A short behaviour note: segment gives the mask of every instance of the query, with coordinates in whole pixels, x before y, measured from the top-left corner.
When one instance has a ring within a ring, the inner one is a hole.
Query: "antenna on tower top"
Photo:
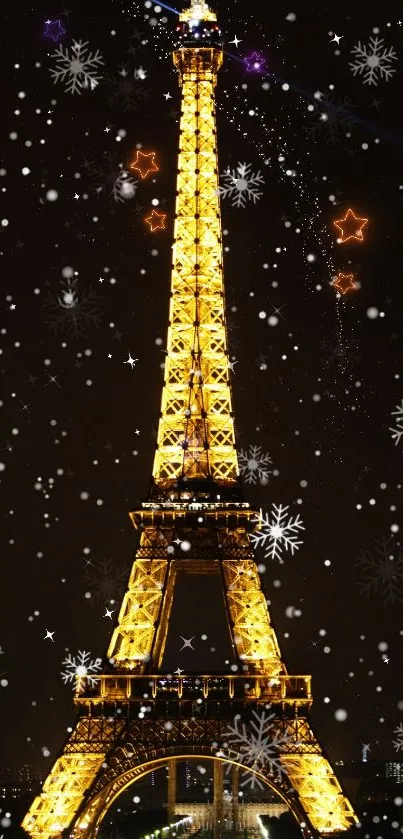
[[[186,9],[180,14],[179,19],[181,21],[194,21],[195,23],[201,21],[216,21],[217,19],[216,15],[203,0],[191,0],[190,8]]]

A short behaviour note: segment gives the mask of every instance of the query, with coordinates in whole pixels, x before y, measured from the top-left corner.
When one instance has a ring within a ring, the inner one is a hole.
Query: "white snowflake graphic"
[[[226,182],[224,186],[220,186],[218,192],[224,198],[232,198],[232,206],[245,207],[247,201],[252,200],[254,204],[264,193],[257,190],[257,186],[265,182],[259,170],[256,174],[251,173],[252,164],[239,163],[235,169],[231,171],[229,167],[221,176]]]
[[[323,137],[327,145],[335,146],[343,142],[354,123],[355,119],[351,111],[352,104],[349,98],[345,96],[343,100],[336,100],[334,94],[329,94],[326,99],[319,98],[314,110],[311,114],[308,129],[309,134],[313,137]]]
[[[138,109],[139,104],[146,101],[149,97],[150,91],[143,82],[145,78],[143,73],[139,74],[139,70],[129,71],[124,65],[113,78],[106,78],[106,83],[109,94],[107,97],[109,104],[122,106],[125,112],[132,112]]]
[[[391,432],[392,440],[394,440],[396,446],[398,445],[403,435],[403,398],[401,404],[396,406],[396,410],[391,412],[391,416],[396,416],[395,427],[388,427]]]
[[[44,301],[44,306],[50,311],[50,317],[47,323],[56,333],[60,330],[65,330],[69,338],[77,339],[86,335],[86,326],[93,326],[98,328],[102,315],[95,306],[95,302],[99,299],[98,293],[90,288],[79,292],[76,279],[67,279],[61,286],[59,294],[49,293]]]
[[[137,190],[137,185],[138,183],[131,174],[124,170],[122,170],[113,183],[112,192],[113,197],[116,202],[123,202],[133,198]]]
[[[91,674],[97,673],[101,668],[102,661],[100,658],[92,659],[91,653],[84,651],[78,651],[76,656],[73,656],[69,653],[67,657],[61,662],[65,669],[60,672],[64,683],[73,682],[74,691],[76,687],[76,677],[81,677],[84,683],[93,686],[96,684],[96,680],[91,678]]]
[[[60,81],[66,81],[65,87],[67,92],[81,94],[82,88],[89,88],[94,89],[102,77],[97,72],[99,66],[105,64],[99,51],[92,53],[87,50],[88,41],[83,42],[74,40],[72,46],[70,55],[67,47],[65,48],[60,44],[58,48],[52,55],[56,60],[56,69],[50,71],[55,84]]]
[[[375,540],[373,550],[363,551],[356,563],[356,567],[361,567],[363,571],[363,582],[360,587],[361,592],[369,596],[373,593],[379,594],[386,605],[398,602],[403,602],[403,554],[394,541],[393,536],[387,539]]]
[[[364,84],[377,85],[379,80],[383,79],[387,82],[396,71],[391,65],[391,62],[398,59],[393,47],[387,48],[383,46],[384,40],[376,36],[370,37],[368,45],[362,45],[360,41],[352,50],[351,53],[357,55],[357,60],[349,64],[354,75],[360,74],[364,74]]]
[[[90,595],[89,602],[93,605],[103,604],[113,605],[122,599],[127,581],[128,576],[128,572],[126,568],[122,566],[117,566],[115,562],[111,559],[103,559],[89,561],[84,568],[83,581],[88,587]]]
[[[260,514],[251,520],[258,525],[260,532],[251,535],[251,539],[254,547],[265,549],[265,556],[277,560],[283,565],[283,560],[281,554],[282,549],[286,550],[290,550],[292,555],[298,549],[302,542],[297,540],[297,531],[305,529],[299,515],[294,518],[286,513],[290,507],[273,504],[273,512],[264,514],[260,509]]]
[[[260,446],[251,445],[247,450],[240,449],[239,456],[240,473],[244,476],[246,483],[255,484],[258,480],[264,484],[268,483],[270,471],[269,466],[272,462],[271,458],[268,454],[263,452]]]
[[[395,741],[391,741],[396,751],[400,751],[401,748],[403,752],[403,723],[400,723],[396,728],[393,733],[396,735],[397,739]]]
[[[285,773],[279,755],[280,747],[288,743],[288,738],[280,733],[277,726],[275,713],[267,713],[264,709],[261,713],[253,709],[251,722],[247,726],[238,715],[234,717],[234,725],[229,725],[223,734],[226,739],[223,747],[228,756],[253,770],[260,772],[264,768],[268,769],[271,775],[280,780]],[[262,788],[262,784],[254,774],[248,773],[240,784],[244,786],[249,785],[251,789]]]
[[[133,198],[137,190],[138,182],[131,173],[125,170],[123,164],[115,154],[105,154],[103,158],[97,163],[85,160],[84,165],[90,176],[94,182],[95,190],[98,195],[108,193],[113,200],[118,203],[122,203]]]

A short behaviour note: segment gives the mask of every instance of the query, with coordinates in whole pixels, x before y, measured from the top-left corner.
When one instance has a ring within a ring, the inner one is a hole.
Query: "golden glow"
[[[340,272],[332,283],[333,287],[337,290],[340,295],[344,295],[349,292],[356,290],[356,286],[354,276],[354,274],[350,273],[344,273]]]
[[[217,70],[222,62],[222,50],[218,48],[182,49],[174,52],[174,61],[180,73],[182,92],[178,169],[171,285],[171,296],[164,383],[153,475],[156,484],[160,486],[174,485],[178,478],[209,478],[229,484],[237,482],[239,473],[235,443],[224,305],[222,238],[220,214],[216,128],[214,97]]]
[[[354,211],[352,209],[348,209],[344,218],[333,222],[334,226],[340,230],[341,236],[339,237],[341,244],[351,239],[354,239],[359,241],[363,241],[363,230],[368,222],[368,218],[361,218],[355,215]]]
[[[166,214],[160,213],[152,208],[151,214],[144,220],[149,224],[151,232],[153,232],[156,230],[165,229],[165,224]]]
[[[179,21],[186,22],[191,20],[198,21],[206,20],[204,21],[217,21],[216,15],[203,0],[191,0],[191,4],[190,8],[183,11],[179,17]]]
[[[150,173],[159,171],[159,169],[155,162],[155,152],[145,153],[138,150],[136,154],[136,158],[130,165],[130,169],[137,171],[142,179],[145,179]]]

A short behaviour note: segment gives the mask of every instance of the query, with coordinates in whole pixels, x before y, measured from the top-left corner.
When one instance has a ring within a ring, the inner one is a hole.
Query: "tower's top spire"
[[[194,26],[200,21],[216,21],[217,19],[216,15],[203,0],[191,0],[190,8],[187,9],[182,12],[179,17],[180,22],[194,22]]]

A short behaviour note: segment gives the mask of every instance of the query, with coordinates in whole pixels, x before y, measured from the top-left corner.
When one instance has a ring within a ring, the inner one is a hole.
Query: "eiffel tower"
[[[222,38],[215,15],[203,1],[191,0],[191,7],[180,14],[173,59],[178,72],[182,96],[170,308],[164,383],[152,482],[148,500],[129,515],[141,537],[102,675],[77,678],[75,701],[79,714],[74,728],[22,824],[32,838],[95,837],[110,806],[129,784],[160,768],[169,766],[168,805],[173,813],[177,761],[210,758],[214,767],[214,824],[219,825],[222,812],[223,764],[230,761],[237,772],[247,769],[278,794],[298,820],[305,838],[345,831],[358,821],[308,720],[312,700],[310,676],[289,675],[282,659],[251,546],[250,535],[259,524],[257,514],[243,498],[236,453],[225,318],[215,105],[216,76],[223,60]],[[177,574],[214,574],[220,577],[237,671],[230,674],[164,674],[161,669]],[[277,743],[277,758],[246,759],[243,751],[228,750],[228,727],[240,718],[247,738],[252,738],[253,722],[270,713],[273,749]]]

